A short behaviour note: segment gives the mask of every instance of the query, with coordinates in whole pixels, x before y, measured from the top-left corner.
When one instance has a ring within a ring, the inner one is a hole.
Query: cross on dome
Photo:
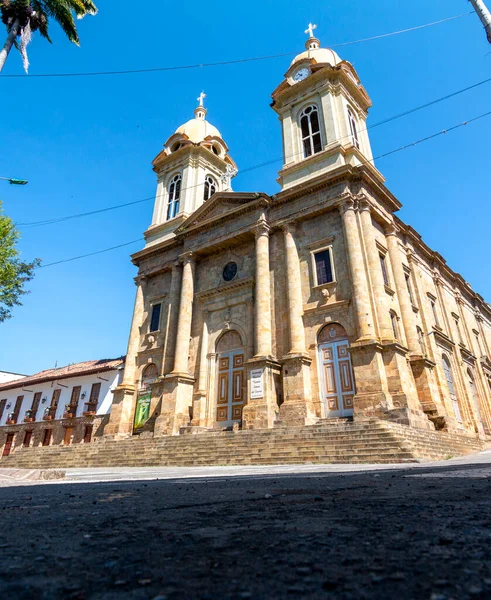
[[[199,106],[202,107],[204,106],[204,99],[206,98],[206,94],[202,91],[197,99],[199,103]]]
[[[204,99],[206,98],[206,94],[202,91],[197,99],[199,103],[198,107],[194,111],[196,119],[202,120],[206,120],[205,119],[207,113],[207,109],[204,106]]]
[[[314,38],[314,30],[317,29],[317,25],[315,24],[309,23],[308,27],[305,31],[305,34],[309,34],[310,39],[311,38]]]

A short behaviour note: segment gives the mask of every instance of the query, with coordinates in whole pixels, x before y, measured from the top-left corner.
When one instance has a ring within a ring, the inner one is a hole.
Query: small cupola
[[[152,163],[158,179],[158,188],[152,224],[145,234],[148,246],[173,236],[173,232],[195,211],[216,192],[231,191],[231,180],[238,172],[235,163],[229,154],[229,150],[219,130],[206,119],[208,112],[204,105],[206,94],[202,91],[198,98],[198,105],[194,111],[194,118],[181,125],[166,142],[163,149]]]
[[[284,162],[278,181],[282,189],[296,186],[347,165],[355,167],[363,165],[375,171],[366,122],[371,101],[352,65],[339,57],[334,50],[322,47],[318,38],[314,35],[317,25],[310,23],[305,32],[308,36],[304,51],[294,58],[281,83],[272,94],[273,101],[272,106],[279,116],[282,125]]]

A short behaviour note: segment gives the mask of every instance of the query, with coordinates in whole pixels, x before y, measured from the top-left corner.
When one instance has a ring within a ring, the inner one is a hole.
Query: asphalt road
[[[171,470],[167,469],[68,471],[65,483],[9,483],[0,488],[0,598],[9,600],[184,599],[339,598],[414,599],[442,600],[491,598],[491,452],[468,459],[401,467],[291,467]]]

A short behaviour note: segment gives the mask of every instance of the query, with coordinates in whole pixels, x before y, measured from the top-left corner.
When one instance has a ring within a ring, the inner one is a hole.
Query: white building
[[[104,359],[74,364],[59,368],[42,371],[32,376],[22,377],[0,384],[0,446],[4,448],[3,455],[8,455],[14,447],[89,442],[103,431],[104,424],[108,420],[113,398],[112,390],[119,385],[124,366],[124,357],[116,359]]]

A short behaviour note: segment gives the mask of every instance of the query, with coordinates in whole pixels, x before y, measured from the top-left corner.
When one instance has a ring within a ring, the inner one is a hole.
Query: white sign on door
[[[251,399],[260,399],[264,397],[263,383],[263,379],[264,369],[264,368],[251,370]]]

